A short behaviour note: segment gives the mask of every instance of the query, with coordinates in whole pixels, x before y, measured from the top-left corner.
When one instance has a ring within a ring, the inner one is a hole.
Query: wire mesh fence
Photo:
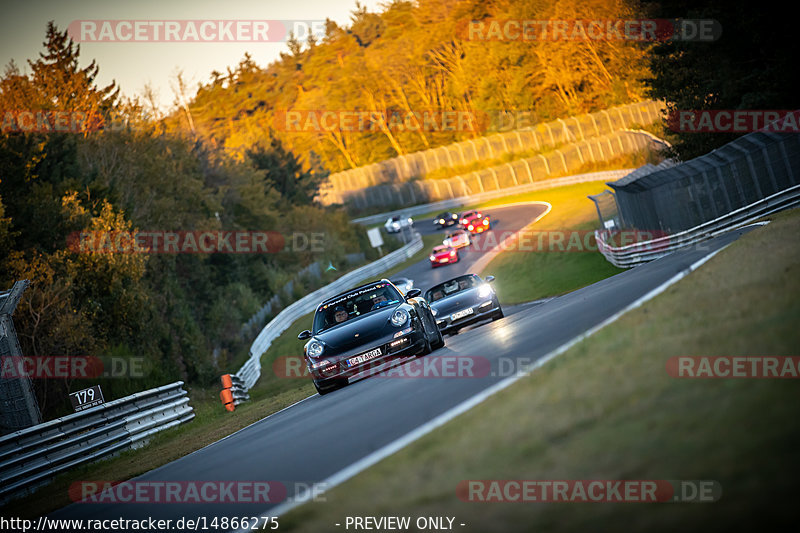
[[[18,376],[0,376],[0,436],[29,427],[41,422],[41,415],[30,378],[26,375]],[[29,285],[28,280],[15,282],[11,290],[0,292],[0,361],[13,360],[23,357],[17,337],[12,318],[13,313],[24,291]]]
[[[793,133],[781,133],[760,131],[746,135],[703,156],[679,165],[646,173],[634,173],[608,185],[613,189],[618,211],[617,223],[625,227],[674,233],[698,226],[777,194],[800,184],[800,135]],[[602,225],[607,220],[600,209],[598,214]],[[593,197],[599,209],[598,199]]]
[[[496,159],[505,156],[530,150],[543,150],[608,134],[639,124],[644,125],[652,123],[661,118],[663,104],[655,101],[645,101],[566,119],[560,119],[525,128],[467,140],[439,147],[400,156],[372,164],[332,174],[320,190],[320,201],[328,204],[341,197],[340,193],[383,184],[396,184],[423,177],[439,169],[470,165],[475,162]],[[600,156],[587,151],[570,156],[586,159]]]
[[[438,201],[509,188],[545,180],[558,175],[564,175],[576,171],[586,164],[606,161],[615,157],[634,153],[644,149],[657,150],[665,147],[662,141],[645,132],[619,131],[601,137],[591,138],[542,154],[494,166],[451,178],[443,179],[418,180],[375,186],[329,194],[326,202],[347,204],[358,209],[379,206],[389,207],[413,205]]]

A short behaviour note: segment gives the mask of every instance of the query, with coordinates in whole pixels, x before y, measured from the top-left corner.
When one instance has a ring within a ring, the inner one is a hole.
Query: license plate
[[[469,308],[455,313],[451,315],[451,320],[457,320],[473,313],[473,308]]]
[[[348,366],[354,366],[375,358],[379,357],[381,354],[381,348],[376,348],[376,349],[369,351],[355,357],[348,359],[347,362]]]

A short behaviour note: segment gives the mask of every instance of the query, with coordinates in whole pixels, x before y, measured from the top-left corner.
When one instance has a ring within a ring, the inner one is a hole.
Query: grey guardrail
[[[243,380],[237,375],[233,374],[231,378],[232,385],[231,390],[233,398],[233,402],[235,406],[237,406],[246,401],[249,401],[250,399],[247,388]]]
[[[422,237],[415,233],[411,242],[376,261],[345,274],[335,281],[303,297],[285,308],[272,320],[265,326],[251,345],[249,358],[241,368],[234,374],[243,382],[243,388],[245,392],[254,386],[261,374],[261,365],[260,360],[263,353],[267,351],[272,342],[296,320],[314,310],[320,302],[352,287],[360,281],[371,276],[375,276],[400,263],[422,249],[423,245]]]
[[[409,216],[424,214],[440,210],[445,210],[455,207],[477,203],[508,196],[556,187],[588,182],[616,180],[629,174],[636,169],[623,169],[580,174],[559,178],[550,179],[492,191],[419,205],[411,207],[353,219],[352,222],[369,225],[385,222],[391,216],[405,214]]]
[[[141,392],[3,436],[0,440],[0,504],[31,491],[47,483],[56,475],[79,465],[91,462],[127,449],[139,447],[153,434],[192,420],[194,413],[181,380],[168,385]]]
[[[612,234],[609,230],[596,230],[595,233],[598,249],[608,261],[620,268],[630,268],[666,255],[678,249],[699,243],[720,234],[753,222],[758,219],[778,211],[800,205],[800,184],[779,192],[754,203],[731,212],[718,218],[695,227],[681,232],[649,240],[616,247],[607,243]]]

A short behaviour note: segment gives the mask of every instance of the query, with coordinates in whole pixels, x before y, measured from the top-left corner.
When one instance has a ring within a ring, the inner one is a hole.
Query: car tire
[[[501,308],[499,310],[495,312],[492,318],[493,322],[494,321],[504,318],[504,314]]]
[[[418,357],[422,357],[427,355],[431,353],[433,350],[432,346],[427,336],[423,329],[423,338],[424,344],[423,348],[419,354],[418,353]]]
[[[445,342],[444,337],[441,332],[438,328],[438,325],[437,327],[437,340],[431,345],[433,350],[437,350],[444,347],[445,346]]]

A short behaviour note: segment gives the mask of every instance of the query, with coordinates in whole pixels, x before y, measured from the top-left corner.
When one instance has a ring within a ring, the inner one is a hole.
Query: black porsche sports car
[[[505,317],[495,292],[490,285],[494,280],[494,276],[487,276],[485,280],[474,274],[467,274],[446,281],[428,289],[425,294],[425,299],[429,301],[438,326],[442,333],[456,334],[460,328],[488,319],[495,320]]]
[[[420,289],[411,289],[405,296],[389,281],[384,279],[361,286],[324,301],[316,309],[311,332],[306,330],[297,335],[300,340],[309,340],[304,347],[304,357],[315,386],[321,395],[348,384],[348,379],[378,369],[392,359],[425,354],[444,346],[444,339],[436,324],[429,303],[421,297]]]
[[[433,218],[433,224],[439,228],[443,228],[451,226],[459,223],[459,218],[458,214],[450,212],[444,212],[437,215]]]

